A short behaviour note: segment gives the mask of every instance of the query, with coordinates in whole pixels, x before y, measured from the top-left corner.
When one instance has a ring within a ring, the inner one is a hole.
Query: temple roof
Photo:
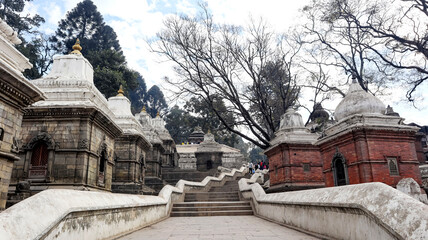
[[[356,114],[371,115],[375,114],[376,115],[384,115],[385,110],[385,106],[382,101],[373,95],[365,91],[361,88],[360,84],[355,81],[353,81],[349,88],[348,92],[343,100],[337,106],[334,114],[335,120],[339,121],[345,118]]]

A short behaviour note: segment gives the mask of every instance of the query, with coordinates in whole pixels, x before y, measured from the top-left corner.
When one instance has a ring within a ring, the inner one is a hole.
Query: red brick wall
[[[289,183],[290,185],[303,186],[319,186],[324,184],[324,176],[322,172],[322,161],[318,147],[308,144],[286,144],[284,143],[265,153],[269,157],[270,173],[270,184],[272,186],[284,183]],[[305,172],[303,168],[303,164],[310,164],[310,171]]]
[[[375,130],[359,129],[359,130],[348,132],[320,145],[320,149],[323,162],[326,181],[326,187],[334,186],[333,174],[331,166],[334,153],[338,151],[345,157],[348,167],[349,184],[353,184],[369,182],[383,182],[394,187],[402,178],[412,177],[421,185],[421,180],[415,146],[415,137],[413,132],[404,132],[380,130]],[[391,176],[389,170],[387,161],[387,157],[396,157],[399,170],[399,176]]]
[[[416,135],[415,142],[415,147],[417,155],[417,158],[420,163],[421,164],[425,164],[425,157],[422,144],[422,138],[425,136],[421,133],[419,133]]]

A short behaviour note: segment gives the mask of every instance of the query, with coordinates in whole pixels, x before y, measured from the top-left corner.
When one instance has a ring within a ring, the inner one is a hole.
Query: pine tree
[[[50,63],[50,51],[45,36],[37,31],[37,27],[39,27],[41,23],[45,22],[44,18],[36,14],[32,16],[28,15],[20,16],[25,7],[25,3],[32,0],[0,0],[0,18],[3,20],[17,32],[20,39],[23,42],[15,47],[24,55],[25,55],[34,66],[30,69],[25,70],[24,76],[31,79],[40,78],[45,73]]]
[[[154,85],[148,91],[146,96],[144,100],[147,111],[152,117],[156,117],[157,113],[161,113],[165,111],[168,107],[165,100],[163,92],[162,92],[158,86]]]
[[[147,89],[145,81],[143,77],[138,73],[137,72],[138,76],[137,77],[138,87],[133,90],[129,91],[129,98],[131,102],[131,110],[133,114],[137,113],[137,112],[141,111],[142,108],[144,104],[144,100],[146,96],[147,92]]]
[[[121,84],[127,92],[134,89],[138,86],[137,78],[138,73],[128,68],[127,64],[115,32],[110,26],[106,25],[102,16],[98,11],[97,8],[91,0],[85,0],[77,5],[75,8],[68,12],[66,18],[61,20],[54,36],[50,38],[54,50],[58,53],[66,54],[69,53],[78,37],[82,48],[82,53],[92,65],[94,69],[94,81],[95,85],[107,98],[115,95]]]
[[[76,7],[67,13],[66,18],[60,21],[54,36],[51,37],[53,48],[57,53],[68,54],[71,50],[77,38],[79,38],[81,46],[83,46],[82,53],[85,57],[89,51],[109,49],[113,49],[120,52],[121,50],[116,34],[112,28],[105,24],[104,20],[100,12],[98,12],[97,8],[91,0],[85,0],[82,2],[78,3]]]
[[[44,18],[38,15],[30,16],[29,15],[25,16],[21,16],[20,14],[24,9],[26,3],[32,0],[0,0],[0,18],[3,20],[17,32],[19,36],[23,39],[22,34],[26,33],[30,33],[34,30],[33,28],[38,26],[45,21]]]

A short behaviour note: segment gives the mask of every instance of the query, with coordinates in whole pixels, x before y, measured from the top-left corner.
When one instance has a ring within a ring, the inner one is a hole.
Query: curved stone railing
[[[266,194],[260,185],[254,182],[263,174],[257,173],[250,179],[240,179],[239,186],[242,196],[246,199],[251,200],[255,215],[323,238],[346,239],[425,239],[428,235],[428,206],[383,183],[369,183],[336,187],[282,193]]]
[[[160,192],[158,196],[148,196],[72,190],[58,189],[45,190],[11,207],[0,213],[0,239],[82,239],[109,239],[117,237],[163,220],[169,216],[172,204],[179,201],[183,201],[185,192],[194,190],[203,191],[207,190],[211,187],[220,185],[229,179],[233,179],[246,173],[247,168],[243,167],[239,170],[235,169],[230,173],[223,173],[218,177],[207,177],[201,182],[194,182],[181,180],[174,186],[167,185]]]

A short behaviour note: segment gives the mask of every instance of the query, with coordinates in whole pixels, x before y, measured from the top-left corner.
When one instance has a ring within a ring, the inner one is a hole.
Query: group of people
[[[268,167],[264,162],[260,161],[261,162],[254,164],[256,163],[251,162],[250,161],[248,165],[249,171],[250,175],[251,174],[255,173],[256,170],[261,169],[259,170],[268,169]]]

